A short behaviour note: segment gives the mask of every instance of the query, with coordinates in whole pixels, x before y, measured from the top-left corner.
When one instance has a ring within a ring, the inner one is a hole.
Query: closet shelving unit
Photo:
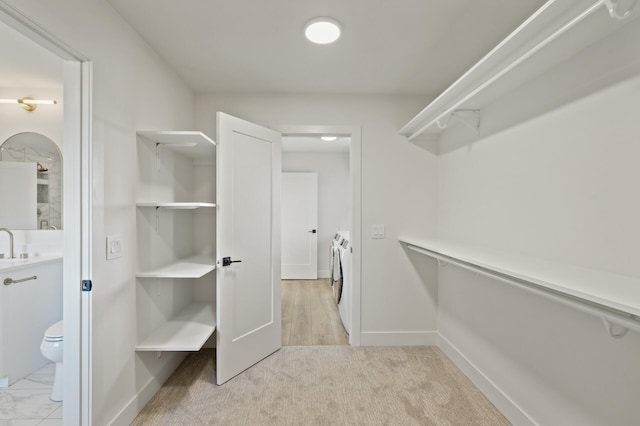
[[[578,52],[618,30],[628,21],[639,18],[639,12],[631,13],[638,0],[619,2],[615,0],[577,0],[564,2],[549,0],[542,7],[442,93],[399,131],[410,140],[422,138],[436,141],[452,120],[457,120],[478,133],[480,129],[481,110],[510,91],[534,79]],[[507,283],[601,318],[611,337],[623,337],[629,329],[640,332],[640,279],[611,273],[511,254],[490,249],[444,240],[403,237],[398,240],[411,250],[436,259],[439,264],[451,264]],[[587,26],[580,24],[589,21]]]
[[[400,237],[399,241],[404,244],[411,250],[433,258],[444,264],[453,264],[465,269],[514,285],[582,311],[601,317],[610,333],[615,337],[620,337],[627,331],[616,329],[615,325],[640,332],[640,279],[587,268],[523,256],[482,247],[438,239],[417,239]]]
[[[410,140],[422,138],[436,141],[452,121],[459,121],[477,133],[480,131],[482,109],[510,91],[534,79],[578,52],[619,29],[629,20],[638,18],[638,13],[626,15],[627,11],[618,8],[628,6],[628,2],[623,5],[615,0],[583,0],[565,1],[549,0],[529,18],[445,90],[404,126],[399,131]],[[587,25],[580,25],[584,21],[589,21]]]
[[[158,325],[139,341],[135,348],[136,351],[198,351],[214,332],[216,327],[215,303],[211,302],[193,301]],[[215,142],[201,132],[193,131],[137,131],[138,141],[154,144],[156,173],[164,173],[161,155],[173,155],[185,160],[194,166],[215,166]],[[196,249],[194,255],[183,258],[175,256],[169,261],[158,264],[151,259],[149,263],[155,266],[142,269],[136,273],[136,278],[144,281],[148,279],[165,280],[179,286],[189,285],[189,281],[211,276],[211,295],[215,293],[213,277],[212,273],[215,269],[215,258],[209,254],[198,254]],[[161,210],[175,210],[177,215],[186,214],[179,211],[214,210],[216,206],[214,202],[200,200],[188,201],[147,200],[154,197],[144,194],[145,201],[135,203],[139,210],[154,208],[156,213],[155,234],[160,235],[163,231],[159,216]],[[209,220],[213,230],[215,217],[211,215]],[[213,187],[214,181],[200,183]],[[140,247],[141,250],[149,250],[149,247]],[[193,180],[199,179],[194,175]]]

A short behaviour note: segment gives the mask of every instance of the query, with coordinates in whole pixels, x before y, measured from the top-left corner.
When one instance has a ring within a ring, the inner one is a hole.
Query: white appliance
[[[351,287],[352,289],[352,251],[349,231],[338,231],[332,241],[331,252],[332,266],[331,270],[334,299],[338,305],[339,313],[345,330],[350,334]]]

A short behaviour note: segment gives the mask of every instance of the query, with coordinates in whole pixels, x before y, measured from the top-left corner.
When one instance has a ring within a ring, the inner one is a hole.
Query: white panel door
[[[282,173],[282,279],[317,279],[317,254],[318,236],[317,232],[318,212],[318,173]]]
[[[217,280],[216,302],[217,312],[217,354],[216,367],[218,384],[222,384],[280,348],[281,342],[280,247],[281,134],[277,132],[220,112],[217,115]]]

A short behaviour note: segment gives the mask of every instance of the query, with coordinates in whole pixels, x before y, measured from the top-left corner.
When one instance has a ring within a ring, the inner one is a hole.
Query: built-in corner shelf
[[[638,12],[626,14],[629,3],[608,0],[600,1],[582,1],[564,2],[548,0],[545,4],[445,90],[401,129],[399,133],[412,140],[422,137],[434,140],[452,121],[458,121],[476,131],[480,130],[480,110],[498,98],[532,80],[618,29],[627,22],[637,18]],[[561,37],[570,32],[568,36]]]
[[[215,148],[216,142],[203,133],[198,131],[137,131],[136,133],[141,139],[150,141],[156,144],[156,156],[159,162],[160,149],[167,149],[184,156],[193,159],[194,163],[203,164],[214,164],[215,152]]]
[[[200,350],[209,337],[212,335],[216,327],[216,318],[214,304],[210,303],[194,302],[181,311],[175,316],[163,324],[137,345],[135,351],[196,351]]]
[[[215,270],[215,261],[212,257],[202,256],[195,256],[178,260],[169,264],[150,270],[136,273],[136,278],[166,278],[179,279],[200,278],[209,273]]]
[[[608,272],[518,255],[487,248],[437,239],[415,239],[402,237],[398,240],[413,251],[432,257],[446,264],[450,263],[525,289],[606,319],[605,324],[614,323],[640,332],[640,278],[620,275]],[[610,333],[616,337],[610,328]]]
[[[202,208],[214,208],[216,207],[215,203],[193,202],[140,202],[135,204],[138,207],[150,207],[166,209],[185,210],[192,210]]]

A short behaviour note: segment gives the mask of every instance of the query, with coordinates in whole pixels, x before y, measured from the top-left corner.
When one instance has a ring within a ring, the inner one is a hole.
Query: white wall
[[[222,111],[266,126],[301,125],[360,125],[362,130],[362,290],[361,313],[363,344],[422,343],[433,341],[433,333],[436,327],[436,294],[434,272],[430,266],[418,265],[419,272],[413,267],[397,240],[397,235],[407,230],[424,237],[434,235],[436,214],[435,205],[436,178],[435,157],[430,153],[408,142],[397,133],[398,129],[428,101],[423,97],[405,97],[341,95],[199,94],[196,98],[196,126],[209,134],[215,134],[215,112]],[[373,241],[371,237],[371,224],[386,224],[387,239]],[[420,278],[420,273],[432,276],[425,283]]]
[[[455,141],[445,139],[438,165],[438,230],[441,237],[637,277],[640,273],[640,226],[640,199],[638,195],[640,144],[640,75],[473,143],[468,147],[450,149],[446,145]],[[631,331],[624,339],[614,339],[608,336],[600,319],[570,309],[495,281],[448,266],[439,271],[439,308],[438,325],[440,334],[494,383],[533,421],[540,424],[625,425],[638,423],[638,395],[640,391],[640,371],[637,360],[640,349],[640,335]],[[488,108],[496,110],[516,109],[537,98],[523,95],[533,93],[531,85]],[[550,93],[551,75],[537,82],[537,93]],[[580,67],[575,62],[573,78],[580,78]],[[561,79],[571,74],[554,74]]]
[[[349,163],[349,153],[317,153],[283,152],[282,157],[282,172],[316,172],[318,177],[318,278],[330,278],[330,259],[329,248],[337,230],[348,230],[350,226],[350,211],[351,197]]]
[[[123,408],[127,408],[119,420],[119,424],[128,424],[152,392],[185,355],[165,353],[156,361],[156,354],[138,354],[134,352],[136,337],[136,283],[134,279],[136,264],[136,184],[137,156],[135,131],[139,129],[193,129],[193,93],[168,66],[106,2],[73,0],[46,2],[34,0],[11,0],[14,5],[66,43],[93,60],[93,171],[94,175],[93,202],[93,360],[93,425],[109,424]],[[123,235],[123,257],[112,261],[105,261],[105,235],[118,234]],[[143,397],[134,399],[140,391]]]

